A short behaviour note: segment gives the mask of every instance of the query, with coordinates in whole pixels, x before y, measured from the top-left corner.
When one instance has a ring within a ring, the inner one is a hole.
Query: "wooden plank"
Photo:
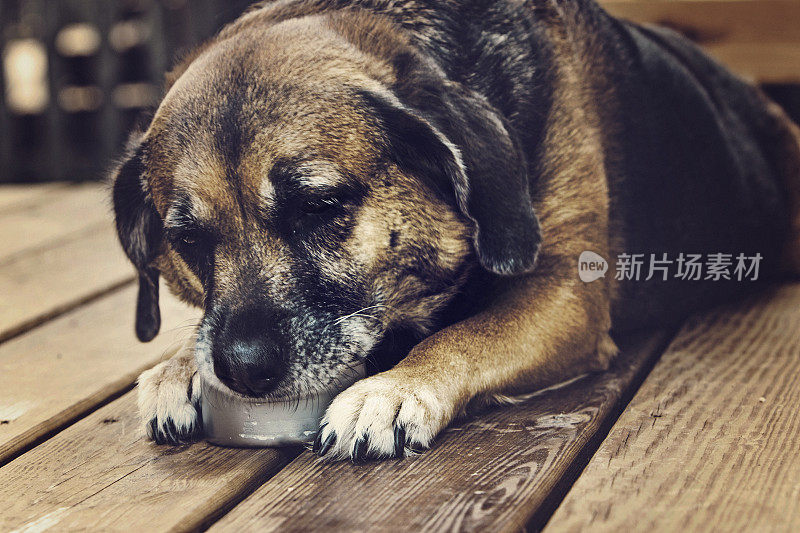
[[[800,404],[800,283],[781,287],[761,297],[693,319],[680,332],[660,360],[548,524],[547,531],[796,531],[800,530]]]
[[[202,443],[180,448],[157,446],[145,441],[138,430],[134,391],[100,409],[29,452],[0,468],[0,501],[4,502],[0,516],[0,531],[40,531],[50,528],[59,531],[192,531],[203,526],[228,509],[285,464],[297,453],[297,449],[223,449]]]
[[[0,226],[3,246],[0,250],[0,337],[0,342],[26,331],[48,319],[132,281],[135,272],[122,253],[115,234],[105,186],[97,183],[79,186],[64,184],[14,187],[0,186],[0,204],[6,203],[6,210],[0,210]]]
[[[0,213],[4,213],[11,209],[17,209],[29,205],[33,202],[38,201],[40,197],[51,195],[54,191],[67,186],[61,183],[48,183],[46,184],[0,184]]]
[[[627,342],[614,372],[591,376],[513,407],[496,408],[448,429],[433,448],[418,457],[357,465],[346,462],[328,463],[306,451],[212,527],[212,531],[280,531],[286,529],[301,531],[380,531],[411,530],[515,531],[525,526],[543,505],[568,471],[583,463],[582,455],[589,450],[604,424],[612,418],[647,370],[666,338],[663,333]]]
[[[162,314],[164,322],[161,333],[152,343],[142,344],[135,338],[133,324],[135,301],[135,287],[129,287],[69,313],[17,338],[0,345],[0,465],[44,437],[128,389],[142,370],[156,363],[168,348],[176,346],[192,332],[188,326],[197,320],[198,312],[187,307],[162,289]]]
[[[109,224],[64,238],[51,246],[16,255],[0,262],[0,342],[29,329],[52,317],[69,310],[100,295],[134,281],[134,270],[122,252],[113,227]]]
[[[732,69],[742,75],[760,82],[791,83],[800,81],[800,71],[797,67],[800,54],[800,1],[790,0],[600,0],[607,10],[616,16],[639,22],[666,25],[681,32],[703,46],[713,55]]]
[[[55,244],[66,236],[91,227],[99,227],[111,224],[110,194],[103,185],[93,184],[74,185],[60,190],[58,194],[42,196],[44,201],[33,203],[22,209],[13,209],[0,213],[0,227],[3,231],[0,237],[0,259],[7,259],[25,251]]]

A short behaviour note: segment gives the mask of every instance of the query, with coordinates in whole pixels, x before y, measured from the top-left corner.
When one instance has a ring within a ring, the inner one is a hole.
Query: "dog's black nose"
[[[242,394],[255,397],[263,396],[275,388],[282,374],[281,368],[282,362],[277,344],[269,340],[261,339],[250,339],[248,340],[236,340],[225,343],[214,357],[214,366],[217,376],[230,388]]]
[[[229,315],[222,330],[215,340],[213,350],[214,370],[220,380],[233,390],[248,396],[261,397],[274,390],[282,378],[285,371],[285,363],[280,341],[276,339],[273,329],[274,318],[267,313],[257,310],[250,310]]]

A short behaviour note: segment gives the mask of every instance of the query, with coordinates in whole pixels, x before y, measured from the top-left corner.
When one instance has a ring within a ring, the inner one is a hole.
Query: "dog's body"
[[[731,281],[615,281],[613,274],[590,284],[579,280],[576,261],[586,249],[611,260],[619,254],[740,253],[762,256],[761,277],[799,270],[800,145],[796,127],[756,89],[735,78],[673,33],[616,21],[589,0],[482,1],[286,0],[254,8],[184,60],[168,77],[168,92],[147,131],[134,136],[128,160],[118,170],[115,185],[117,221],[123,246],[141,273],[136,332],[146,341],[158,331],[157,280],[161,272],[179,296],[207,310],[195,345],[141,376],[140,408],[152,439],[176,443],[197,435],[197,365],[208,380],[217,378],[242,395],[262,396],[330,386],[343,371],[370,355],[406,356],[393,368],[361,381],[339,395],[328,410],[317,443],[321,454],[382,457],[426,447],[469,401],[548,385],[606,366],[617,350],[608,332],[672,322],[701,306],[741,293],[753,284]],[[410,331],[410,352],[399,352],[401,333]]]

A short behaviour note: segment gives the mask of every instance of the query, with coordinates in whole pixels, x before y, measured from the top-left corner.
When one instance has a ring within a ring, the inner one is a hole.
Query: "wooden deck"
[[[180,448],[156,447],[137,431],[134,381],[139,372],[159,361],[186,336],[199,315],[166,295],[162,300],[163,332],[150,344],[138,344],[133,333],[134,277],[115,240],[106,193],[102,187],[57,185],[0,188],[0,531],[165,531],[406,530],[515,531],[650,530],[799,531],[800,527],[800,284],[775,287],[753,299],[692,318],[678,331],[658,331],[621,341],[623,353],[612,371],[545,393],[518,406],[488,410],[453,424],[427,453],[411,459],[362,464],[322,462],[304,449],[224,449],[201,443]]]

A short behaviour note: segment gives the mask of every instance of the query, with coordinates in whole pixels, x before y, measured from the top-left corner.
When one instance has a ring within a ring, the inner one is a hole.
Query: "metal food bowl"
[[[339,383],[338,388],[322,391],[313,395],[276,400],[250,400],[234,396],[225,390],[205,379],[201,382],[202,416],[206,440],[217,445],[239,447],[272,447],[296,445],[306,443],[314,438],[326,409],[336,395],[356,381],[364,377],[365,370],[363,364],[354,368]]]

